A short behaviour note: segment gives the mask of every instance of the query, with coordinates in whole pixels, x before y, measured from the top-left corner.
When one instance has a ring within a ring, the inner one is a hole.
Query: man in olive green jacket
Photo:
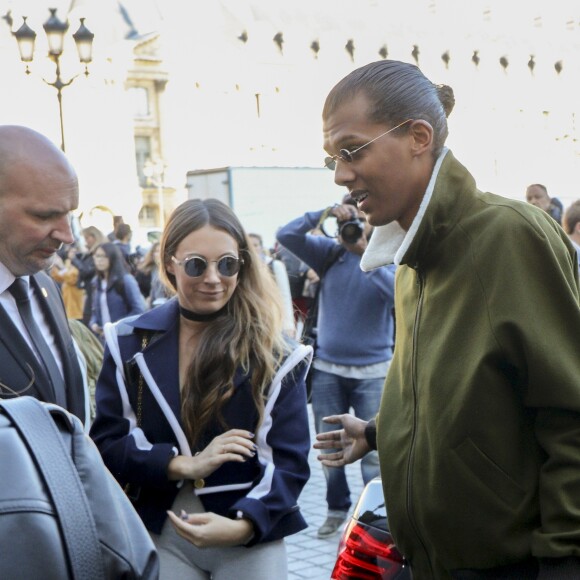
[[[544,212],[526,204],[478,191],[471,175],[443,145],[447,130],[436,88],[412,65],[386,60],[355,71],[333,89],[325,107],[325,148],[337,158],[335,181],[347,186],[372,225],[378,226],[360,265],[364,270],[393,262],[398,265],[395,292],[397,327],[395,350],[375,428],[346,414],[328,418],[330,423],[342,423],[344,430],[318,436],[317,449],[339,448],[336,453],[320,456],[327,466],[351,463],[377,444],[389,521],[395,542],[410,563],[415,579],[544,578],[580,578],[580,295],[576,255],[563,230]],[[388,122],[377,122],[376,111],[392,106],[391,92],[397,92],[396,112]],[[411,119],[404,133],[376,139],[402,120]],[[369,141],[375,146],[360,157],[352,155]],[[376,90],[381,75],[386,83]]]

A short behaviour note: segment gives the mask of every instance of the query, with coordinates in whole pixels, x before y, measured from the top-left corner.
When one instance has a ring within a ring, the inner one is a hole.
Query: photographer
[[[314,212],[309,212],[279,229],[277,238],[280,243],[312,268],[321,277],[317,326],[317,336],[315,356],[312,368],[312,405],[317,433],[334,429],[332,425],[323,423],[322,418],[329,415],[347,413],[351,407],[357,417],[367,420],[375,415],[378,409],[384,381],[392,355],[394,327],[392,312],[393,305],[394,267],[384,267],[365,273],[360,268],[361,257],[368,244],[372,228],[347,194],[342,204]],[[327,484],[328,515],[317,536],[324,539],[336,533],[346,518],[351,504],[350,493],[344,468],[324,467]],[[365,483],[379,474],[377,454],[368,454],[361,463],[362,476]],[[336,219],[337,239],[328,237],[328,223]],[[326,235],[311,235],[311,231],[319,226]]]

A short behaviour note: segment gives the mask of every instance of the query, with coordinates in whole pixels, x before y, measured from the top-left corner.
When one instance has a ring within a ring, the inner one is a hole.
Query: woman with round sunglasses
[[[307,527],[296,501],[309,476],[308,455],[310,442],[304,379],[313,354],[311,348],[294,342],[283,334],[283,308],[276,284],[249,243],[248,236],[232,210],[220,201],[208,199],[184,201],[170,216],[161,241],[161,275],[176,296],[145,314],[105,327],[106,349],[103,369],[97,385],[97,416],[90,432],[111,472],[126,490],[156,543],[161,558],[161,578],[230,579],[234,577],[270,580],[288,577],[284,538]]]

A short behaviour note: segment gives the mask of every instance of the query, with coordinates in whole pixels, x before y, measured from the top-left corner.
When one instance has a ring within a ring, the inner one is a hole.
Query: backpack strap
[[[317,325],[318,312],[319,308],[319,298],[324,277],[329,269],[337,262],[340,257],[346,253],[346,250],[342,244],[336,244],[331,250],[325,261],[319,274],[319,280],[314,295],[310,304],[303,328],[303,336],[310,339],[310,343],[314,346],[315,338],[312,334],[315,330]]]
[[[137,427],[142,427],[142,409],[143,401],[144,379],[142,372],[139,372],[138,387],[137,412]],[[145,350],[149,342],[149,335],[146,331],[143,335],[141,345],[141,351]]]
[[[133,409],[129,400],[128,385],[129,384],[121,354],[118,339],[119,336],[126,336],[135,332],[135,328],[125,322],[135,319],[141,315],[135,315],[135,316],[121,320],[115,323],[106,323],[103,330],[106,344],[115,363],[116,369],[116,377],[123,408],[123,416],[129,418],[133,426],[141,428],[142,416],[142,401],[144,384],[141,372],[138,380],[137,403],[136,413]],[[145,332],[141,341],[141,350],[145,349],[151,337],[150,333]]]
[[[331,250],[324,264],[320,274],[320,278],[321,280],[333,264],[336,263],[338,259],[346,253],[346,250],[342,244],[336,244]]]
[[[30,396],[26,396],[0,402],[0,410],[9,417],[27,446],[44,479],[59,520],[70,565],[72,576],[75,580],[105,580],[102,556],[95,521],[84,488],[70,454],[55,423],[46,406]],[[74,424],[64,411],[53,405],[54,413],[61,412],[64,416],[71,432],[75,429]]]

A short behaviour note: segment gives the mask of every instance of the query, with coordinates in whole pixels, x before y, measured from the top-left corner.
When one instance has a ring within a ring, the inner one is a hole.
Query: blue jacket
[[[181,484],[167,479],[167,465],[176,453],[191,456],[192,452],[183,430],[180,411],[181,405],[178,372],[178,351],[179,317],[178,304],[175,298],[136,318],[105,326],[105,335],[107,340],[103,368],[96,387],[97,415],[90,432],[107,466],[122,486],[130,484],[135,507],[150,531],[159,534]],[[235,392],[223,409],[223,416],[229,428],[247,429],[255,433],[256,456],[243,463],[227,463],[206,478],[204,487],[195,490],[206,510],[228,517],[235,517],[239,509],[254,523],[255,535],[251,544],[279,539],[306,528],[296,500],[309,477],[308,457],[310,442],[304,378],[312,356],[312,348],[297,344],[277,373],[270,388],[263,421],[256,430],[257,415],[252,398],[249,376],[240,371],[235,378]],[[139,374],[144,376],[142,403],[142,428],[137,427],[136,416]],[[215,424],[203,436],[202,448],[225,429]],[[144,330],[152,336],[148,345],[141,353]]]
[[[351,366],[364,366],[391,360],[394,340],[394,326],[392,312],[394,304],[394,282],[395,270],[393,266],[379,268],[370,272],[363,272],[360,268],[361,256],[347,251],[326,272],[320,291],[317,327],[317,346],[316,357],[331,363]],[[277,240],[319,274],[337,242],[331,238],[307,234],[318,224],[322,211],[307,213],[284,226],[277,232]]]
[[[146,310],[146,305],[136,280],[131,274],[125,274],[123,278],[124,287],[125,291],[123,296],[112,286],[107,289],[107,304],[112,323],[123,318],[142,313]],[[89,326],[95,323],[103,328],[103,321],[100,300],[103,291],[101,288],[99,277],[93,278],[92,307],[92,314]]]

